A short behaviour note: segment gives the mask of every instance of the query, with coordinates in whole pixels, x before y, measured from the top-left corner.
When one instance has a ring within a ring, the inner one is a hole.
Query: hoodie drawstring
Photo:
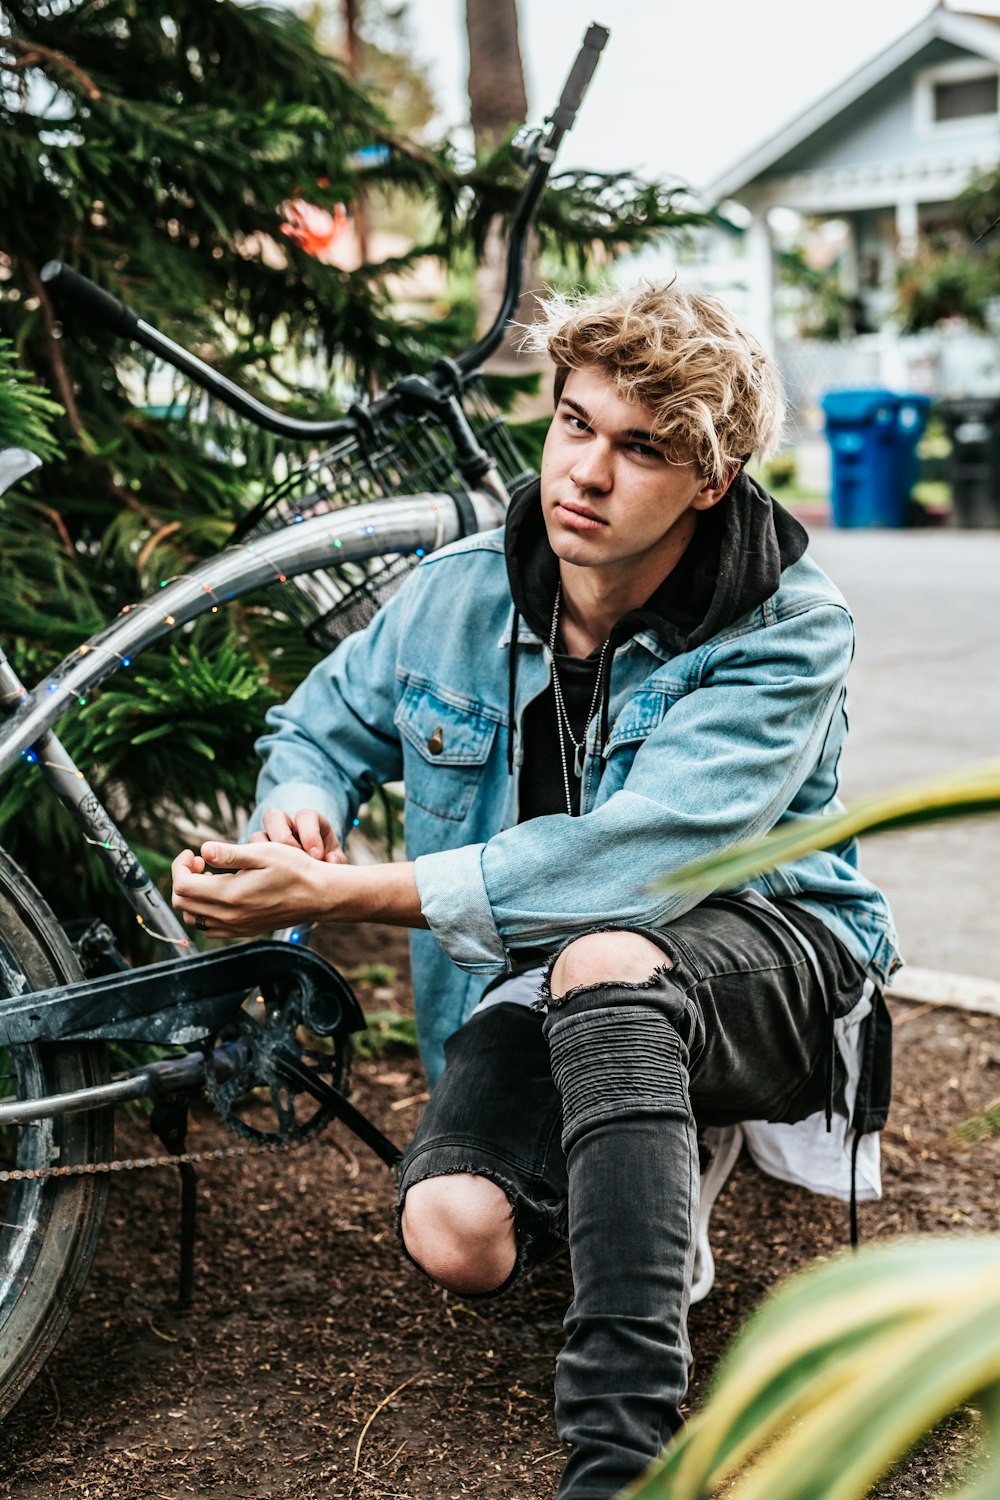
[[[514,772],[515,701],[516,695],[516,664],[518,637],[519,613],[516,607],[514,611],[509,650],[508,675],[508,736],[507,755],[508,775],[512,776]]]

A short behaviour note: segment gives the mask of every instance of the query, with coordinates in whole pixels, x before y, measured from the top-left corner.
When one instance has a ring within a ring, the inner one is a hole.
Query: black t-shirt
[[[519,821],[568,811],[554,689],[552,683],[526,708],[523,721],[524,758],[519,779]],[[702,618],[711,597],[713,573],[718,564],[721,530],[720,518],[710,513],[700,519],[694,536],[668,577],[658,586],[653,597],[668,620],[688,622]],[[584,660],[567,654],[557,636],[555,664],[572,733],[577,742],[582,742],[594,697],[601,654],[600,645]],[[564,735],[572,816],[580,815],[581,782],[574,774],[572,745]],[[613,670],[613,651],[609,650],[605,660],[605,674]],[[594,765],[589,774],[597,780],[602,768]],[[627,637],[615,637],[615,645]],[[555,599],[548,600],[549,612]]]
[[[554,687],[551,683],[546,690],[526,708],[523,723],[525,754],[519,785],[521,823],[540,816],[568,812]],[[557,642],[555,664],[572,733],[577,742],[583,741],[589,709],[594,700],[601,652],[600,646],[584,660],[559,653]],[[563,735],[571,800],[571,815],[578,816],[580,809],[581,781],[575,776],[573,745]],[[601,769],[594,767],[589,774],[599,777]],[[610,670],[610,660],[605,660],[605,670]]]

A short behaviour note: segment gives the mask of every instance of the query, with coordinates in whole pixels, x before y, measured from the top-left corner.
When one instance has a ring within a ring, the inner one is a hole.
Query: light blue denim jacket
[[[288,701],[268,714],[270,730],[256,745],[263,759],[253,830],[267,808],[315,808],[325,813],[342,840],[375,783],[406,782],[405,836],[429,930],[412,933],[413,981],[422,1054],[432,1081],[441,1070],[443,1042],[472,1012],[489,978],[510,968],[511,949],[555,946],[609,919],[660,925],[684,913],[697,899],[657,890],[659,878],[687,863],[791,820],[837,811],[838,764],[845,734],[845,679],[853,648],[853,628],[845,601],[807,555],[785,570],[775,595],[700,646],[673,656],[656,634],[643,632],[619,645],[610,664],[609,742],[596,757],[597,719],[590,725],[580,816],[554,815],[517,823],[523,711],[550,682],[551,653],[522,621],[517,642],[514,775],[508,775],[508,668],[513,611],[501,530],[468,538],[426,558],[366,631],[351,637],[313,670]],[[854,842],[795,862],[752,883],[762,894],[790,898],[821,918],[881,985],[899,963],[890,913],[881,893],[859,873]]]

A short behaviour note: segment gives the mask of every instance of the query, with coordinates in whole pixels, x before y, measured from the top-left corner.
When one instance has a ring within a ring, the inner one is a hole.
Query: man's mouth
[[[560,523],[572,529],[583,531],[592,531],[605,527],[608,523],[586,507],[567,502],[557,501],[555,509],[555,514]]]

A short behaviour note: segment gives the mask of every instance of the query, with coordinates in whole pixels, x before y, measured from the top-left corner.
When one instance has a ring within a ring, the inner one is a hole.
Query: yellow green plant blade
[[[922,1436],[959,1405],[1000,1380],[1000,1266],[968,1284],[965,1306],[915,1318],[912,1328],[896,1328],[872,1340],[870,1348],[861,1351],[852,1376],[816,1405],[807,1390],[800,1418],[756,1462],[746,1468],[729,1492],[730,1500],[857,1500]]]
[[[687,1457],[676,1470],[683,1475],[689,1466],[698,1475],[732,1474],[754,1452],[783,1430],[807,1398],[812,1403],[829,1400],[845,1382],[855,1379],[854,1363],[877,1340],[931,1307],[961,1302],[968,1275],[991,1269],[994,1262],[986,1244],[972,1240],[973,1252],[961,1281],[954,1276],[954,1264],[938,1253],[926,1264],[916,1245],[886,1247],[861,1274],[861,1264],[852,1256],[796,1279],[789,1296],[787,1289],[752,1323],[727,1360],[711,1405],[710,1425],[696,1424]]]
[[[904,1241],[874,1247],[799,1274],[777,1291],[753,1317],[721,1365],[707,1405],[656,1464],[624,1494],[642,1500],[704,1500],[772,1443],[777,1454],[813,1417],[825,1431],[828,1411],[846,1409],[860,1422],[877,1402],[889,1400],[882,1387],[891,1374],[879,1357],[886,1349],[906,1373],[910,1361],[901,1354],[902,1340],[942,1341],[950,1348],[954,1320],[989,1318],[992,1306],[994,1339],[1000,1316],[1000,1260],[996,1238],[976,1237],[967,1239]],[[935,1360],[941,1379],[923,1404],[936,1409],[935,1421],[968,1395],[962,1380],[947,1384],[950,1367],[946,1358]],[[865,1452],[865,1462],[885,1467],[900,1450],[883,1414],[874,1422],[874,1446],[885,1437],[889,1447]],[[833,1496],[826,1467],[820,1466],[820,1497]],[[857,1401],[854,1392],[874,1371],[874,1390]],[[765,1486],[746,1500],[779,1500]],[[818,1446],[812,1433],[806,1443],[806,1459]],[[812,1498],[812,1491],[793,1489],[789,1496]],[[970,1314],[969,1288],[980,1286]],[[732,1488],[726,1495],[745,1500],[742,1488]],[[802,1477],[807,1469],[804,1459],[792,1467]],[[757,1462],[744,1471],[756,1476]],[[841,1440],[833,1426],[835,1449]],[[914,1439],[904,1434],[903,1447]]]
[[[915,782],[861,802],[851,809],[828,817],[801,819],[776,829],[770,834],[706,859],[693,862],[658,882],[658,887],[676,893],[699,892],[739,885],[758,875],[811,852],[845,843],[854,837],[954,818],[1000,812],[1000,762],[994,762]]]

